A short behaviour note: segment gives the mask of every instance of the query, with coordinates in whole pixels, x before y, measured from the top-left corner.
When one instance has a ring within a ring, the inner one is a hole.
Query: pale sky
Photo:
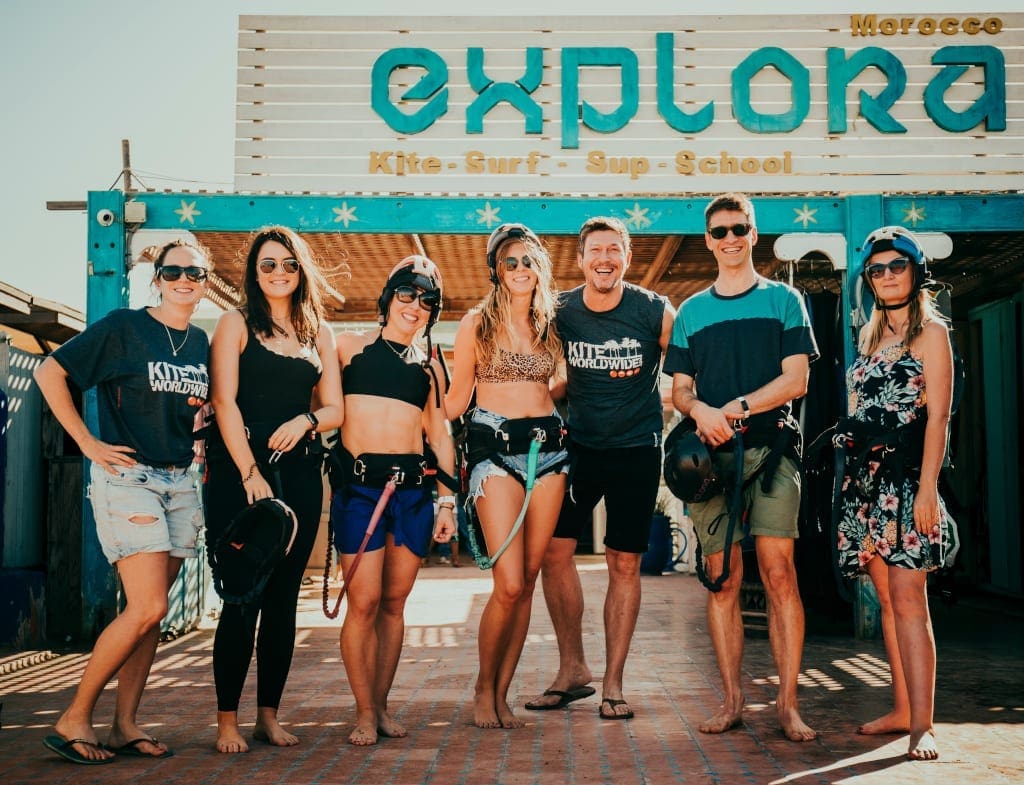
[[[132,165],[147,186],[158,189],[231,191],[233,180],[237,23],[238,15],[271,13],[394,16],[417,16],[427,7],[432,15],[508,15],[510,9],[542,19],[550,15],[664,14],[729,13],[763,14],[766,7],[793,13],[883,13],[887,15],[986,15],[1020,10],[1020,0],[989,0],[981,10],[969,2],[902,0],[896,4],[785,0],[768,4],[754,0],[716,0],[712,3],[689,0],[520,0],[485,11],[477,0],[179,0],[155,3],[133,0],[0,0],[0,88],[5,112],[0,127],[0,152],[7,251],[0,265],[0,280],[41,297],[85,309],[86,216],[82,213],[46,212],[46,200],[85,200],[88,190],[106,190],[120,179],[122,138],[131,140]]]

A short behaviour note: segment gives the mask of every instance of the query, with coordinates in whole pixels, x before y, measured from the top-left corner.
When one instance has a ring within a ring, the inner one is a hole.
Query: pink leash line
[[[351,565],[344,577],[340,593],[334,605],[333,612],[329,608],[329,580],[332,563],[333,547],[333,530],[329,529],[327,552],[323,588],[323,612],[328,619],[335,619],[339,614],[340,606],[368,544],[391,497],[396,489],[396,482],[394,476],[388,480],[372,513],[365,533]]]

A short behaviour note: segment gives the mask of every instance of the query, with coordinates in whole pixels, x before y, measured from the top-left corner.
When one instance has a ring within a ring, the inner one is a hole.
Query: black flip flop
[[[595,694],[595,688],[588,685],[572,688],[566,691],[551,689],[546,689],[542,696],[556,696],[559,698],[558,702],[551,704],[546,704],[534,702],[527,702],[524,706],[525,709],[533,711],[541,711],[561,709],[573,702],[579,700],[589,697]]]
[[[627,700],[603,698],[599,710],[599,715],[601,719],[608,720],[625,720],[634,718],[634,713],[631,709],[624,713],[615,713],[615,707],[623,705],[627,705]],[[605,704],[608,704],[613,713],[607,715],[601,710]]]
[[[155,755],[144,752],[139,747],[140,744],[147,743],[159,747],[159,743],[157,739],[149,737],[141,737],[132,740],[119,747],[106,746],[105,748],[118,755],[130,757],[161,759],[173,757],[174,753],[169,748],[164,750],[162,753]]]
[[[42,743],[45,747],[70,762],[82,765],[100,765],[114,762],[115,757],[96,759],[88,758],[73,748],[75,744],[80,744],[99,749],[103,749],[99,743],[83,739],[65,739],[59,735],[53,734],[45,737]]]

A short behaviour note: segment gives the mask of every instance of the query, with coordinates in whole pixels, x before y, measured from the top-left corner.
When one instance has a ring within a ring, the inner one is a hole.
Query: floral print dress
[[[913,517],[913,504],[919,482],[918,471],[908,469],[904,472],[886,471],[884,463],[869,456],[852,470],[848,461],[842,478],[838,530],[839,569],[848,577],[855,577],[876,554],[889,565],[924,571],[951,565],[959,545],[955,523],[949,515],[943,499],[938,499],[943,519],[925,537],[916,530]],[[847,372],[847,388],[850,392],[848,411],[852,419],[868,423],[882,432],[895,430],[926,416],[926,392],[921,359],[901,342],[881,349],[871,356],[859,355]]]

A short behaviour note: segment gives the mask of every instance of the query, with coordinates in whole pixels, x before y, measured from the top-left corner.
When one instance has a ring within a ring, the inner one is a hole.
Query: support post
[[[87,292],[86,307],[87,325],[91,325],[113,310],[128,305],[128,290],[125,260],[126,244],[124,217],[124,194],[119,191],[89,192],[87,204]],[[95,532],[95,523],[90,502],[83,496],[83,503],[82,570],[82,599],[81,638],[93,641],[116,614],[116,573],[102,553]],[[97,399],[95,389],[85,393],[84,416],[86,424],[93,433],[98,433]],[[83,458],[83,486],[88,486],[90,461]]]

